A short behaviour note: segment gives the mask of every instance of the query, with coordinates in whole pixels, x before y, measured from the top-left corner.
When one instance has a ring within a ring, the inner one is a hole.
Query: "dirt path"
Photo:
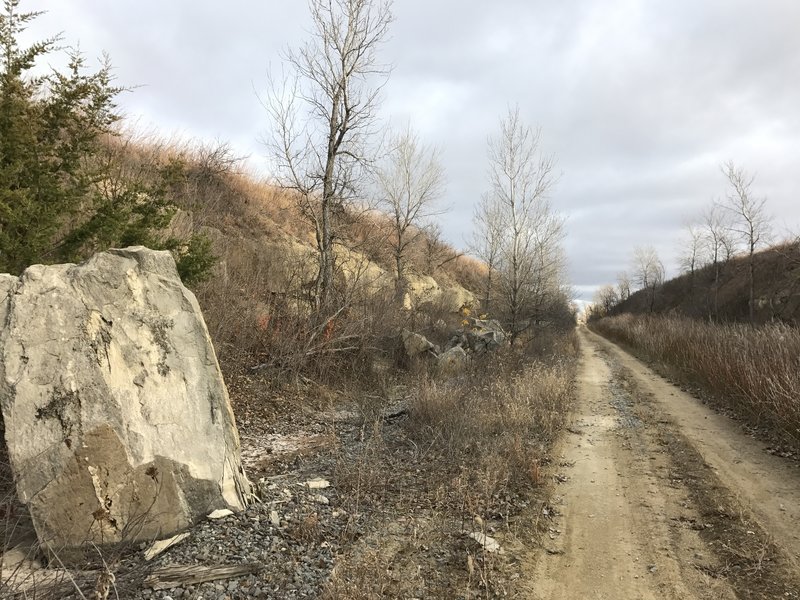
[[[538,599],[798,598],[795,576],[800,532],[800,473],[796,467],[765,453],[762,445],[742,434],[737,426],[668,383],[614,345],[584,329],[581,333],[582,353],[578,382],[580,403],[573,425],[561,448],[561,462],[554,506],[560,514],[553,522],[544,549],[530,575],[530,597]]]
[[[797,464],[765,452],[767,445],[743,433],[741,427],[729,418],[717,413],[657,375],[641,362],[607,340],[591,332],[587,332],[585,338],[605,349],[625,368],[634,374],[641,389],[658,403],[661,410],[680,427],[681,431],[697,449],[726,487],[738,495],[746,508],[751,511],[792,561],[795,569],[800,570],[800,471]]]

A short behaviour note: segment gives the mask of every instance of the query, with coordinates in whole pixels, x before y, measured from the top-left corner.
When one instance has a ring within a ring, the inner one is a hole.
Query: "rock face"
[[[241,466],[239,440],[226,388],[195,296],[181,284],[171,254],[135,247],[102,253],[79,265],[30,266],[20,278],[0,274],[0,399],[10,460],[17,479],[18,498],[29,508],[40,541],[52,549],[75,548],[87,542],[102,544],[162,537],[189,526],[215,509],[243,509],[250,496],[250,485]]]
[[[475,296],[463,287],[456,285],[442,287],[435,279],[429,276],[408,275],[402,283],[403,292],[402,305],[407,310],[425,307],[441,310],[451,313],[457,313],[461,307],[466,305],[471,306],[476,304]]]

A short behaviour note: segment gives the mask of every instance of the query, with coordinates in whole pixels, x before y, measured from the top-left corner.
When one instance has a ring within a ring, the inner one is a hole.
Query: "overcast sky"
[[[449,184],[444,203],[452,208],[440,221],[448,241],[463,249],[471,228],[472,205],[488,187],[486,142],[509,105],[518,103],[529,124],[541,127],[543,146],[557,157],[561,178],[552,196],[553,204],[567,216],[570,279],[579,297],[590,299],[595,288],[628,267],[633,246],[653,243],[674,275],[683,222],[727,190],[719,165],[730,159],[757,175],[754,191],[766,197],[778,237],[800,228],[800,3],[796,0],[567,0],[560,2],[537,0],[395,0],[391,38],[383,49],[383,58],[394,66],[381,111],[384,119],[411,121],[427,142],[441,146]],[[24,0],[23,8],[48,10],[31,28],[35,35],[63,32],[65,44],[78,45],[90,58],[109,53],[120,84],[140,87],[120,98],[125,113],[162,133],[229,141],[239,153],[252,155],[251,166],[266,176],[260,139],[269,124],[255,92],[264,89],[268,67],[280,65],[280,50],[301,43],[309,27],[304,0],[74,0],[64,1]]]

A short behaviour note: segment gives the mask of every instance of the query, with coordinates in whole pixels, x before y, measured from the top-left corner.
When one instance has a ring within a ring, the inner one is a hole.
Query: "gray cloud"
[[[627,267],[633,246],[652,242],[673,269],[683,221],[727,190],[718,165],[731,158],[757,174],[756,192],[765,195],[779,231],[799,227],[800,205],[796,197],[800,184],[800,64],[800,4],[793,0],[711,0],[704,2],[623,0],[558,2],[503,0],[492,2],[397,0],[391,37],[383,54],[395,67],[385,91],[384,118],[412,121],[429,142],[442,146],[449,182],[446,202],[453,211],[441,220],[447,238],[462,246],[470,228],[472,206],[486,188],[486,142],[509,104],[518,103],[527,120],[542,127],[543,146],[557,156],[562,176],[552,200],[569,218],[567,247],[574,287],[583,298]],[[40,1],[27,4],[50,12],[35,24],[35,34],[64,30],[66,41],[79,44],[90,57],[108,50],[122,83],[143,86],[121,98],[124,110],[167,132],[230,140],[263,168],[258,140],[267,123],[253,89],[263,89],[269,64],[279,65],[281,48],[301,42],[308,24],[304,2],[234,0],[223,4],[201,1],[72,0],[68,4]]]

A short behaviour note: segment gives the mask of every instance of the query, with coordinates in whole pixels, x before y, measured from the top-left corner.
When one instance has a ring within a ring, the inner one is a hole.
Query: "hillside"
[[[167,420],[166,429],[205,415],[212,424],[228,408],[239,437],[228,445],[254,487],[248,506],[217,521],[210,510],[201,514],[183,542],[146,563],[136,537],[98,552],[100,560],[78,554],[70,563],[90,578],[64,581],[64,571],[41,567],[35,530],[13,493],[12,461],[0,452],[0,533],[5,539],[0,558],[0,591],[37,589],[37,597],[70,597],[109,577],[123,598],[165,597],[153,579],[178,569],[201,571],[201,576],[231,580],[224,585],[202,578],[162,585],[176,589],[175,598],[228,590],[227,598],[283,598],[448,597],[451,590],[476,585],[463,566],[464,553],[483,576],[481,586],[494,596],[526,580],[515,553],[495,555],[482,549],[487,543],[514,545],[515,535],[502,532],[509,519],[533,524],[549,501],[548,478],[543,471],[573,403],[577,341],[570,320],[532,323],[512,345],[497,320],[483,318],[479,312],[486,267],[445,245],[434,232],[422,231],[408,250],[407,277],[396,285],[388,218],[377,211],[354,209],[337,213],[335,311],[329,316],[314,312],[310,291],[316,268],[315,239],[291,192],[242,174],[226,148],[111,140],[107,148],[120,172],[142,190],[159,190],[175,210],[167,226],[156,233],[163,239],[185,241],[171,250],[179,259],[194,256],[185,248],[195,240],[206,248],[198,257],[213,257],[208,270],[197,264],[199,277],[187,283],[198,299],[230,398],[230,407],[181,406],[162,381],[157,394],[141,394],[143,403],[184,412]],[[155,357],[151,372],[174,374],[182,391],[190,383],[205,386],[188,370],[166,365],[166,348],[176,348],[175,356],[202,357],[195,347],[167,340],[174,321],[155,321],[150,354],[140,345],[132,352]],[[176,290],[175,280],[155,271],[148,275],[155,288]],[[108,340],[126,328],[120,316],[103,322]],[[147,485],[172,467],[142,468]],[[87,279],[105,283],[133,275],[92,273]],[[124,378],[136,397],[145,380]],[[523,526],[525,539],[540,535],[535,525]],[[20,285],[17,276],[6,276],[9,285]],[[394,573],[417,572],[417,576],[397,578]],[[56,447],[73,448],[72,437]],[[461,558],[442,565],[441,556]],[[98,254],[106,265],[113,253]],[[147,248],[117,252],[152,253]],[[474,518],[473,532],[463,529]],[[150,508],[141,521],[149,523]]]
[[[667,281],[656,290],[653,312],[657,314],[678,314],[698,319],[715,318],[724,321],[742,322],[748,320],[748,262],[746,257],[738,256],[724,263],[707,265],[691,274],[687,273]],[[796,324],[800,322],[800,243],[796,242],[778,245],[755,254],[754,284],[756,301],[755,312],[755,322],[763,323],[775,320]],[[612,309],[611,314],[646,314],[650,312],[649,294],[648,290],[639,290]]]
[[[168,197],[177,210],[163,236],[186,240],[198,235],[208,239],[214,262],[210,276],[193,285],[224,368],[232,363],[255,364],[269,355],[287,360],[292,346],[300,343],[308,323],[310,286],[316,273],[314,234],[291,192],[241,172],[227,147],[110,140],[113,153],[126,170],[151,187],[166,180]],[[416,319],[416,326],[424,328],[438,318],[438,313],[456,315],[463,305],[475,307],[484,283],[485,265],[456,251],[438,238],[436,231],[422,230],[408,251],[410,269],[402,287],[405,314],[393,310],[396,287],[390,243],[392,233],[387,217],[378,211],[355,208],[338,215],[342,237],[335,243],[337,290],[350,318],[338,320],[341,327],[369,333],[397,331],[399,317]],[[418,308],[437,318],[419,320]],[[372,326],[383,319],[383,327]]]

